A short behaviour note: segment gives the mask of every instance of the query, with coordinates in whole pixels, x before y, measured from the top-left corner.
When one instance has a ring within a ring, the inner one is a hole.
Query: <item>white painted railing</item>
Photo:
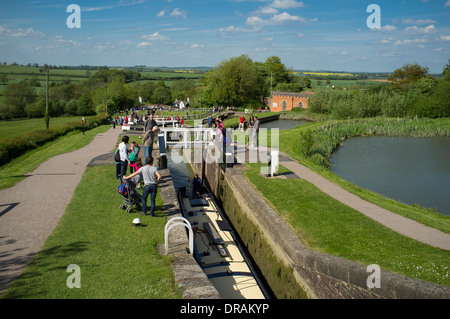
[[[189,234],[189,249],[190,255],[193,255],[194,250],[193,249],[193,233],[191,225],[188,220],[182,217],[174,217],[167,222],[165,228],[165,250],[166,256],[168,253],[168,235],[171,229],[176,226],[180,225],[184,226],[188,228]],[[180,222],[175,222],[178,220],[183,220]]]

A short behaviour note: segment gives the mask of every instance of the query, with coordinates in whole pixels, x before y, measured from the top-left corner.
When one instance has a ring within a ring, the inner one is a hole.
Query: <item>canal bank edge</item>
[[[429,282],[381,270],[380,288],[368,289],[367,280],[370,274],[367,270],[367,265],[312,250],[303,245],[297,235],[279,216],[243,175],[242,166],[227,167],[225,172],[215,163],[211,163],[206,166],[205,173],[205,181],[213,191],[235,228],[274,292],[278,298],[359,299],[377,298],[396,299],[450,299],[450,288]],[[192,164],[195,171],[201,171],[201,164]],[[272,263],[277,266],[267,265]]]
[[[168,253],[165,252],[165,244],[158,244],[158,252],[162,255],[166,255],[173,258],[172,266],[176,284],[182,291],[182,295],[183,299],[220,299],[221,297],[219,293],[209,280],[194,258],[188,254],[189,240],[184,226],[174,226],[168,234]],[[177,194],[168,168],[160,170],[161,177],[160,190],[160,195],[164,204],[163,210],[167,218],[167,222],[176,217],[182,217],[181,210],[177,197]],[[159,158],[159,155],[154,158]]]
[[[370,274],[367,270],[367,265],[308,249],[301,242],[293,230],[286,224],[253,187],[243,175],[242,171],[238,168],[227,168],[223,178],[231,192],[227,194],[227,199],[234,197],[242,212],[260,228],[261,233],[273,248],[273,252],[293,270],[296,280],[300,279],[299,283],[311,298],[370,298],[407,299],[450,298],[450,288],[425,281],[411,278],[398,274],[385,271],[381,272],[380,281],[380,288],[367,289],[367,280]]]

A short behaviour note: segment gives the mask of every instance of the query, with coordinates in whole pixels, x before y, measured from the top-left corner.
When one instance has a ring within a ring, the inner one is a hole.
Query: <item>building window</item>
[[[282,104],[282,110],[285,111],[286,111],[287,105],[286,101],[283,101]]]
[[[301,102],[298,102],[298,106],[299,108],[303,108],[303,102],[299,101]]]

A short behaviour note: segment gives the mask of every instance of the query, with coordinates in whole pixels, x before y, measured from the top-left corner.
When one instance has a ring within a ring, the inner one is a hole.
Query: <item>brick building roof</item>
[[[272,96],[280,96],[297,97],[301,97],[305,98],[310,97],[308,96],[315,93],[310,91],[306,92],[298,92],[280,91],[272,91]]]

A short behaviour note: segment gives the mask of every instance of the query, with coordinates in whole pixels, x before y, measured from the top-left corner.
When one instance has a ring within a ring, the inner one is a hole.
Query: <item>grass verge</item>
[[[43,248],[34,258],[19,278],[15,280],[2,298],[77,299],[168,299],[181,298],[181,293],[176,287],[170,258],[158,254],[156,248],[157,243],[164,242],[164,226],[167,219],[162,211],[163,203],[158,194],[156,204],[156,217],[139,216],[143,224],[139,227],[132,225],[132,220],[138,216],[134,213],[129,214],[119,208],[123,198],[117,193],[117,181],[114,175],[115,166],[96,166],[87,168],[70,204],[55,230],[47,240]],[[78,265],[80,269],[81,288],[68,288],[66,283],[72,272],[67,272],[67,267],[73,264]]]
[[[25,177],[25,174],[33,171],[42,163],[54,156],[74,151],[88,145],[94,138],[98,134],[105,132],[111,127],[107,125],[103,125],[96,128],[86,131],[84,136],[80,131],[73,131],[64,136],[60,137],[53,141],[47,143],[42,146],[30,151],[8,163],[0,167],[0,189],[10,188]]]
[[[344,121],[337,121],[334,125],[330,125],[330,122],[321,122],[309,123],[298,127],[288,131],[280,131],[280,149],[296,160],[300,163],[331,181],[365,200],[398,214],[417,221],[428,226],[433,227],[447,233],[450,233],[450,216],[445,215],[422,208],[412,206],[391,199],[353,184],[345,180],[321,164],[316,161],[316,157],[307,157],[303,155],[304,150],[302,140],[305,132],[309,132],[312,136],[317,135],[325,136],[323,131],[326,130],[333,132],[340,131],[345,132],[338,135],[330,133],[334,139],[342,141],[346,138],[363,135],[416,136],[427,137],[435,135],[444,136],[449,132],[448,126],[450,122],[446,119],[430,120],[425,120],[416,124],[412,121],[403,126],[403,121],[389,120],[384,126],[381,119],[369,119],[355,122],[352,131],[352,125]],[[333,142],[323,142],[328,145],[333,143],[334,147],[326,147],[326,152],[320,151],[320,155],[324,157],[331,156],[332,151],[340,144],[335,141]],[[313,143],[311,148],[318,149],[320,142],[313,139]],[[438,129],[438,134],[432,133]],[[349,130],[354,133],[348,133]]]
[[[434,248],[398,234],[390,230],[358,212],[330,197],[308,182],[302,179],[286,179],[266,178],[260,175],[261,164],[246,164],[250,168],[244,172],[246,177],[263,196],[267,199],[280,215],[296,232],[304,243],[312,249],[366,264],[377,264],[383,269],[446,286],[450,286],[450,271],[448,263],[450,252],[439,248]],[[285,168],[280,166],[279,173],[290,172]]]

